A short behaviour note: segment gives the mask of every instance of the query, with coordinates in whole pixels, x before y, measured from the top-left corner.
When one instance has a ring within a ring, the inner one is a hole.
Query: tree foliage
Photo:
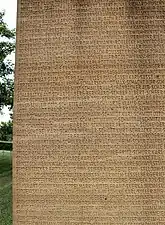
[[[9,29],[7,25],[4,21],[3,18],[5,14],[4,12],[0,12],[0,112],[4,106],[8,106],[10,110],[11,109],[13,108],[13,99],[14,83],[13,78],[9,75],[13,74],[14,70],[14,66],[10,60],[7,60],[7,56],[9,56],[15,49],[15,29],[11,30]]]
[[[13,129],[12,121],[7,121],[9,122],[1,122],[0,127],[0,140],[3,141],[11,141],[12,139],[12,127]]]

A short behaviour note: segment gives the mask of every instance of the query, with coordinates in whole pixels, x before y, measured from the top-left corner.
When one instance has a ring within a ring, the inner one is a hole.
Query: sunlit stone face
[[[164,164],[163,160],[164,134],[164,113],[165,85],[164,70],[165,66],[164,53],[164,14],[165,2],[160,0],[146,1],[115,1],[97,0],[87,1],[67,0],[63,1],[41,0],[20,0],[18,7],[17,45],[14,130],[14,158],[13,162],[14,204],[13,212],[14,216],[14,225],[81,225],[162,225],[164,212],[163,204]]]

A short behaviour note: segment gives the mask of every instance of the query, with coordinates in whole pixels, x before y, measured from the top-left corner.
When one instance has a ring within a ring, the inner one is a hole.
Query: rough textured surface
[[[165,165],[164,161],[165,133],[165,0],[159,0],[56,0],[19,0],[18,9],[17,44],[15,99],[14,123],[13,196],[13,209],[14,225],[159,225],[165,224],[165,190],[164,185]]]

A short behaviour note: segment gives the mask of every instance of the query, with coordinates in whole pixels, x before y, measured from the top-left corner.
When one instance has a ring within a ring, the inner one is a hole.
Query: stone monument
[[[14,123],[13,183],[13,225],[163,225],[165,221],[165,193],[164,184],[165,166],[164,162],[165,150],[165,10],[165,1],[161,0],[51,0],[18,0],[15,90]]]

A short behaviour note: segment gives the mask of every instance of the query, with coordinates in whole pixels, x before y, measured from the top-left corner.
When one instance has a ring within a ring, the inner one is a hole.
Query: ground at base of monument
[[[0,149],[0,225],[11,225],[12,223],[12,153],[7,151],[1,151]]]

